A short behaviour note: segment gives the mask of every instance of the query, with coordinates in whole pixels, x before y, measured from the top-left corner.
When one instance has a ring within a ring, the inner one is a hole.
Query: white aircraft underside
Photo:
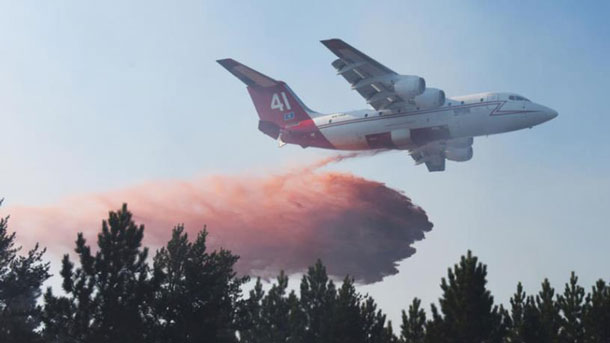
[[[467,161],[473,157],[473,137],[495,134],[533,127],[556,117],[558,112],[516,94],[492,92],[447,98],[442,90],[426,87],[425,80],[418,76],[398,74],[339,39],[321,41],[339,58],[332,63],[339,75],[343,76],[358,93],[363,96],[372,109],[326,114],[322,114],[309,109],[284,82],[275,80],[231,59],[217,61],[246,84],[260,117],[259,130],[279,141],[281,147],[285,143],[341,150],[399,149],[408,151],[417,164],[425,163],[430,171],[444,171],[446,160]]]

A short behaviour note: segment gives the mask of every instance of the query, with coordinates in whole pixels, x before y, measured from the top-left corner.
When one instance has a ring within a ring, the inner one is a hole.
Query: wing
[[[431,142],[420,146],[410,151],[410,155],[415,161],[417,165],[424,163],[430,172],[440,171],[444,171],[447,158],[456,161],[466,161],[472,159],[472,147],[473,139],[470,137],[451,140],[444,140]]]
[[[394,92],[393,85],[393,81],[400,77],[397,73],[381,64],[338,38],[320,41],[339,58],[332,63],[338,74],[342,76],[352,85],[352,88],[359,92],[374,109],[379,110],[389,108],[401,107],[409,99],[403,99]]]

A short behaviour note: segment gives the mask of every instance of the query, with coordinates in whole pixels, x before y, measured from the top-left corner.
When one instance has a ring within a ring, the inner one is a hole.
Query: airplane
[[[442,89],[427,87],[424,77],[412,75],[400,75],[340,39],[328,39],[320,42],[339,58],[331,63],[338,75],[342,76],[366,101],[373,108],[367,109],[326,114],[316,112],[307,107],[286,83],[269,77],[230,58],[218,60],[220,64],[245,84],[260,118],[258,129],[279,142],[279,147],[288,144],[338,150],[368,150],[391,149],[407,150],[417,164],[425,164],[430,172],[445,171],[445,160],[461,162],[470,160],[473,156],[473,137],[484,136],[529,128],[555,118],[558,114],[555,110],[533,102],[516,93],[491,92],[452,97],[446,97]]]

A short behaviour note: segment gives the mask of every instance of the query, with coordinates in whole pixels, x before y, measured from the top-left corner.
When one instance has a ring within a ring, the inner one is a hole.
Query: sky
[[[333,152],[289,146],[278,149],[276,143],[256,130],[258,118],[244,86],[214,61],[221,58],[232,57],[272,77],[286,81],[311,109],[326,112],[365,108],[366,104],[329,65],[336,58],[318,41],[340,37],[397,72],[423,76],[429,86],[443,89],[450,96],[489,91],[511,91],[559,111],[559,117],[534,129],[474,139],[474,159],[465,163],[448,163],[446,173],[428,173],[423,166],[416,167],[404,151],[351,160],[327,167],[384,183],[403,192],[426,211],[435,228],[414,246],[418,251],[399,265],[399,274],[359,289],[372,295],[394,321],[415,295],[428,304],[440,297],[440,279],[468,248],[489,266],[488,285],[499,302],[507,303],[519,280],[531,294],[546,276],[560,290],[574,269],[587,289],[598,278],[610,279],[607,212],[610,207],[610,144],[607,139],[610,115],[606,105],[610,75],[609,2],[478,2],[389,1],[373,4],[366,1],[333,2],[159,1],[4,1],[0,1],[0,193],[5,206],[49,206],[73,195],[118,190],[156,180],[186,180],[210,174],[261,174],[329,156]]]

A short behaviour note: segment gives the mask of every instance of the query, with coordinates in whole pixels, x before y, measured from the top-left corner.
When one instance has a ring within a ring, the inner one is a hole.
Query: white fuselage
[[[483,93],[457,97],[447,98],[445,104],[439,107],[430,109],[415,109],[411,111],[391,112],[387,111],[361,110],[324,115],[313,118],[314,122],[322,134],[336,149],[345,150],[364,150],[372,148],[368,138],[372,135],[381,134],[390,132],[394,136],[400,137],[400,132],[412,132],[411,130],[430,128],[444,128],[449,136],[442,139],[456,139],[466,137],[473,137],[507,132],[535,126],[551,119],[557,116],[557,112],[547,107],[532,102],[521,97],[522,100],[510,100],[516,97],[511,93]],[[402,144],[397,144],[397,148],[404,149],[410,149],[415,145],[409,140],[404,140]]]

